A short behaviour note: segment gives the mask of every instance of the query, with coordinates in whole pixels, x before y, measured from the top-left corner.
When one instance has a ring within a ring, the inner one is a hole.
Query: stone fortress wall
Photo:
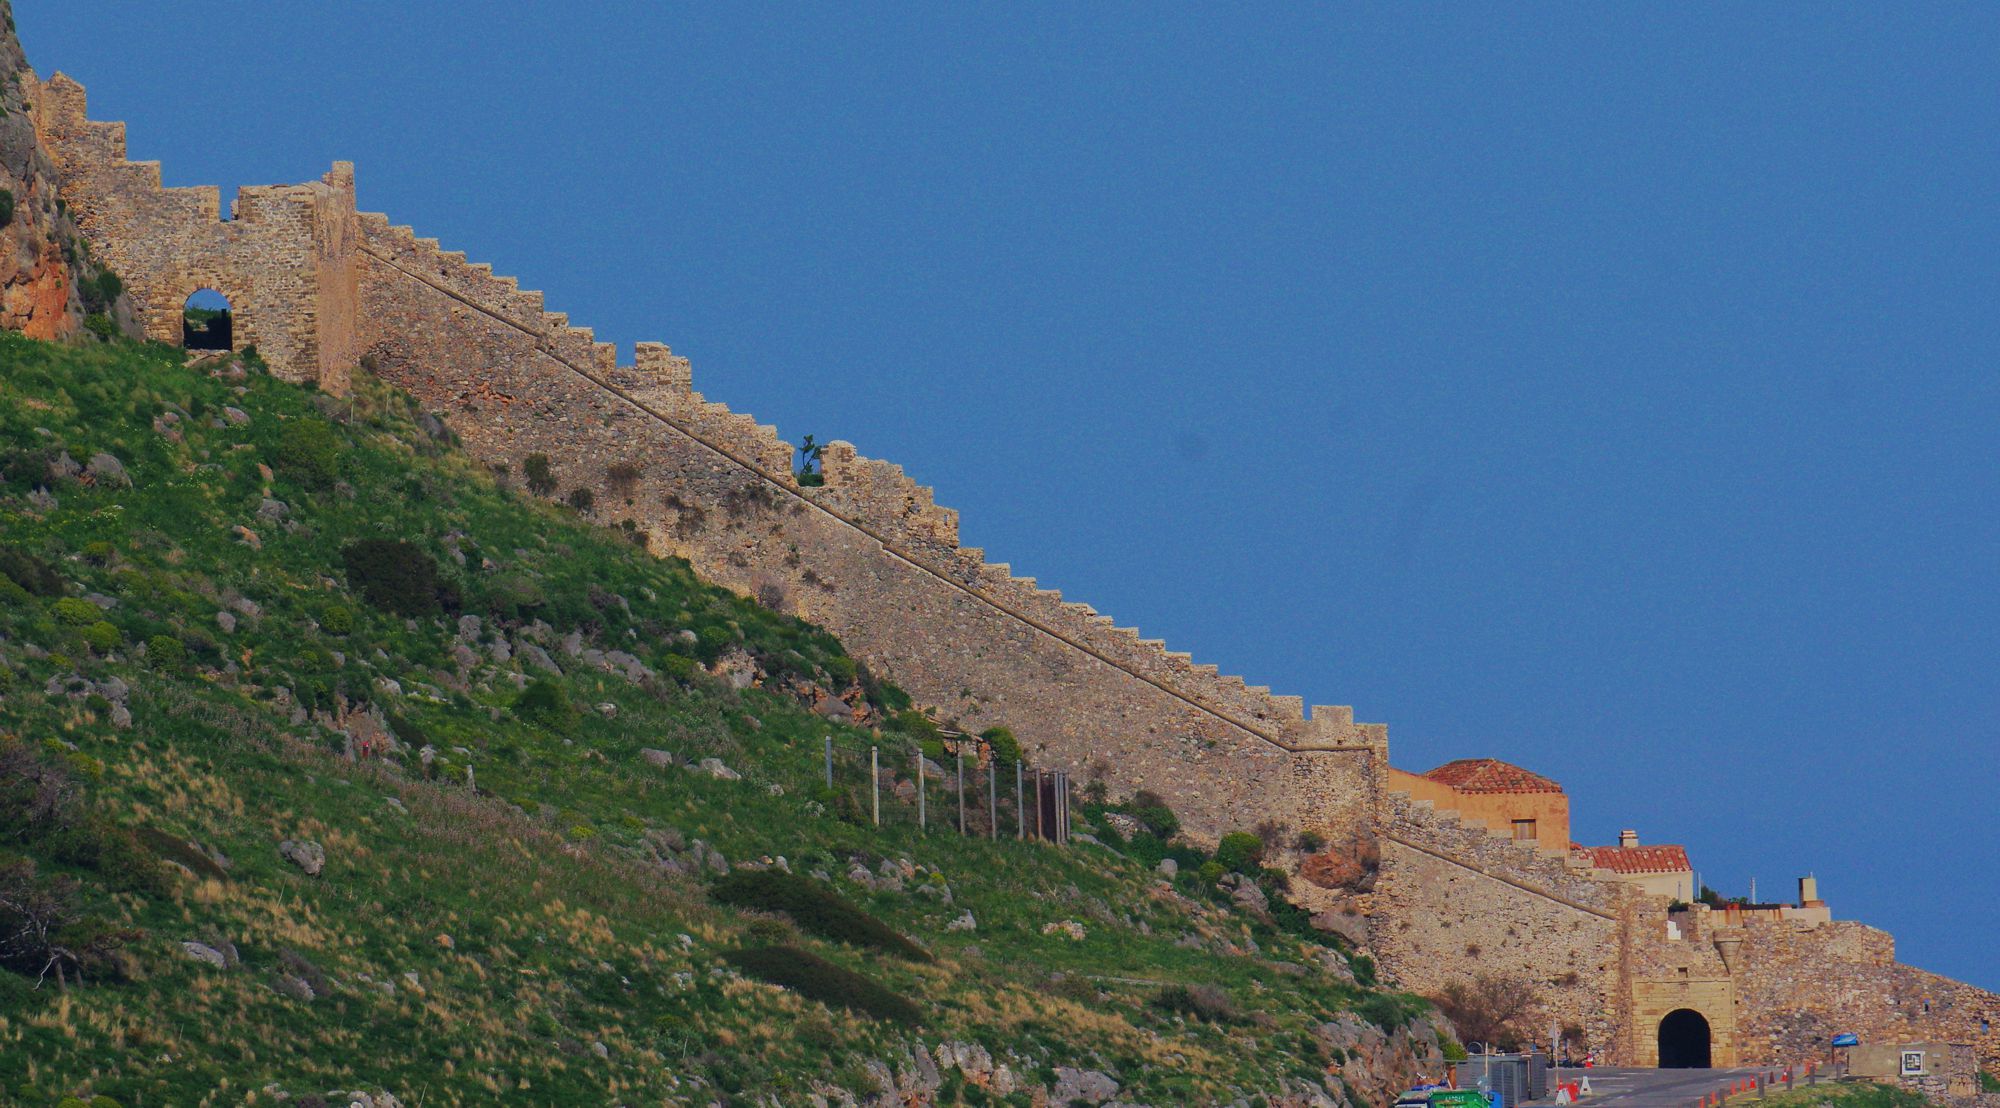
[[[1550,1014],[1619,1064],[1649,1066],[1660,1062],[1657,1030],[1668,1013],[1689,1008],[1710,1025],[1714,1065],[1767,1064],[1824,1058],[1833,1035],[1854,1032],[1866,1043],[1934,1041],[1970,1044],[1986,1069],[2000,1072],[2000,995],[1896,962],[1893,937],[1858,922],[1782,918],[1775,911],[1733,915],[1699,905],[1673,912],[1669,901],[1592,869],[1581,853],[1556,858],[1475,818],[1465,819],[1392,787],[1384,794],[1380,873],[1367,903],[1373,952],[1406,989],[1433,996],[1451,982],[1487,973],[1523,981],[1540,990]]]
[[[124,279],[148,338],[180,344],[184,304],[195,291],[214,289],[230,300],[238,347],[255,345],[276,374],[288,380],[319,383],[336,393],[346,389],[345,373],[354,365],[353,166],[337,163],[323,180],[300,185],[247,187],[239,191],[230,220],[222,220],[218,187],[166,188],[158,161],[127,161],[124,123],[89,121],[84,87],[60,73],[46,83],[23,80],[34,123],[63,181],[63,192],[82,232],[100,258]]]
[[[1529,982],[1563,1025],[1581,1028],[1587,1042],[1612,1043],[1624,968],[1620,953],[1627,891],[1574,870],[1565,857],[1550,857],[1532,841],[1521,841],[1405,794],[1386,794],[1380,837],[1381,865],[1369,904],[1371,950],[1406,990],[1435,996],[1453,981],[1484,974]]]
[[[341,393],[361,359],[444,416],[476,455],[519,474],[532,453],[549,457],[562,495],[589,488],[600,521],[633,521],[656,554],[685,557],[702,576],[828,627],[875,670],[970,727],[1010,726],[1037,763],[1104,780],[1115,795],[1150,787],[1168,798],[1195,836],[1208,839],[1270,819],[1379,847],[1375,888],[1359,897],[1381,963],[1414,991],[1431,992],[1485,969],[1524,974],[1544,991],[1556,1016],[1627,1062],[1655,1061],[1652,1031],[1664,1011],[1696,1006],[1715,1029],[1717,1062],[1805,1058],[1829,1026],[1977,1043],[1991,1062],[2000,997],[1895,964],[1887,937],[1854,925],[1746,925],[1741,936],[1704,934],[1699,918],[1670,927],[1665,902],[1595,876],[1572,857],[1524,844],[1386,790],[1387,728],[1354,722],[1348,708],[1314,707],[1199,664],[958,544],[957,516],[896,467],[834,442],[823,457],[824,487],[800,487],[792,473],[793,451],[772,429],[695,393],[689,363],[660,344],[639,344],[632,365],[514,281],[378,215],[355,212],[352,168],[340,163],[321,182],[240,190],[233,220],[221,220],[217,189],[163,189],[158,164],[128,162],[122,125],[88,121],[83,88],[60,74],[45,84],[25,79],[35,122],[85,236],[128,281],[151,337],[178,342],[184,298],[206,286],[231,298],[238,345],[256,344],[279,375]]]
[[[543,307],[543,297],[378,215],[361,215],[359,346],[382,374],[443,414],[477,456],[519,472],[532,453],[550,458],[560,494],[590,488],[599,519],[635,522],[657,553],[687,558],[704,577],[830,628],[874,670],[973,729],[1002,724],[1015,731],[1033,761],[1104,780],[1115,795],[1149,787],[1168,797],[1193,833],[1211,839],[1271,818],[1345,837],[1371,823],[1377,782],[1386,764],[1386,729],[1354,723],[1347,708],[1305,706],[1175,653],[958,543],[956,515],[893,464],[860,456],[849,443],[833,442],[823,456],[824,487],[800,487],[793,473],[793,450],[776,432],[693,391],[690,365],[661,345],[640,343],[632,366],[618,366],[614,347]]]
[[[163,188],[159,163],[127,161],[124,125],[89,120],[84,87],[60,74],[30,90],[37,125],[63,176],[65,194],[84,232],[132,288],[150,337],[178,343],[185,298],[206,287],[230,298],[239,346],[256,345],[278,375],[341,393],[361,356],[450,422],[477,456],[520,472],[527,455],[547,454],[564,494],[588,487],[604,522],[634,521],[656,553],[686,557],[705,577],[827,626],[876,671],[970,727],[1010,726],[1037,762],[1103,780],[1115,794],[1150,787],[1171,798],[1192,833],[1210,839],[1268,818],[1345,837],[1369,824],[1387,752],[1384,727],[1355,724],[1348,708],[1315,708],[1193,661],[958,544],[956,516],[897,468],[834,442],[824,455],[824,487],[800,487],[792,471],[793,449],[771,429],[694,393],[689,365],[660,344],[639,344],[633,366],[618,366],[614,347],[544,306],[543,297],[376,214],[355,214],[352,167],[342,163],[318,183],[241,189],[232,220],[221,220],[217,188]]]

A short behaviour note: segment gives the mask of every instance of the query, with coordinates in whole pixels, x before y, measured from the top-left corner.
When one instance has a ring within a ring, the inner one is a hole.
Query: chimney
[[[1824,907],[1824,902],[1819,898],[1816,877],[1810,874],[1799,879],[1799,907]]]
[[[1621,831],[1619,837],[1619,847],[1627,849],[1636,848],[1639,842],[1636,830],[1627,829]]]

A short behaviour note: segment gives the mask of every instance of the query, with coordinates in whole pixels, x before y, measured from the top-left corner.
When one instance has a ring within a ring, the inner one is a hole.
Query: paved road
[[[1593,1089],[1580,1108],[1692,1108],[1705,1094],[1727,1091],[1732,1082],[1769,1071],[1762,1069],[1650,1069],[1597,1067],[1585,1071],[1563,1070],[1565,1080],[1587,1073]],[[1532,1105],[1550,1105],[1553,1101],[1539,1101]]]

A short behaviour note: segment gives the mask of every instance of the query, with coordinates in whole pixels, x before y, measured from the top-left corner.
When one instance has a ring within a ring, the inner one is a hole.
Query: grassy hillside
[[[941,1103],[1029,1103],[1031,1085],[1094,1099],[1105,1090],[1065,1068],[1106,1073],[1126,1100],[1198,1104],[1321,1086],[1338,1098],[1382,1059],[1356,1047],[1356,1026],[1403,1030],[1421,1006],[1353,983],[1370,969],[1318,942],[1293,914],[1234,903],[1201,855],[1175,846],[1180,876],[1164,881],[1150,864],[1169,849],[1146,833],[1119,850],[962,838],[942,825],[952,801],[933,781],[928,836],[902,797],[917,744],[951,768],[934,728],[819,630],[700,584],[683,564],[647,557],[625,532],[507,491],[507,482],[451,448],[447,431],[373,380],[339,402],[219,362],[189,369],[179,351],[133,345],[57,347],[0,335],[0,1103],[108,1096],[125,1105],[312,1101],[335,1089],[390,1091],[405,1104],[802,1102],[811,1090],[876,1094],[885,1075]],[[871,743],[884,753],[884,826],[869,820],[865,765]],[[839,787],[821,783],[823,737],[839,748]],[[971,821],[985,828],[983,776]]]

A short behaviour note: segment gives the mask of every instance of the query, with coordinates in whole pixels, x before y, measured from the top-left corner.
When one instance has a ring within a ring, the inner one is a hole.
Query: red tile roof
[[[1633,847],[1610,846],[1581,848],[1595,867],[1625,874],[1653,874],[1691,872],[1692,867],[1684,847],[1679,845],[1645,845]]]
[[[1562,793],[1562,787],[1553,781],[1511,764],[1488,758],[1459,759],[1432,770],[1422,776],[1468,793]]]

